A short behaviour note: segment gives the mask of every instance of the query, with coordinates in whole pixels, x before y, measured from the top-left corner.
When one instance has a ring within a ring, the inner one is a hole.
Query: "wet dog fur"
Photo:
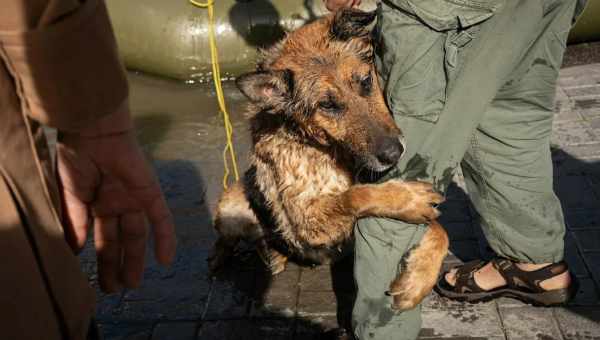
[[[374,216],[392,218],[412,223],[429,223],[430,227],[418,246],[405,257],[406,268],[390,285],[389,294],[394,296],[393,308],[404,310],[413,308],[429,293],[435,283],[448,247],[446,231],[435,220],[439,214],[435,207],[444,200],[428,183],[391,180],[377,184],[365,184],[357,180],[361,172],[383,172],[394,166],[403,153],[402,135],[386,105],[375,73],[369,27],[376,14],[350,9],[325,16],[290,33],[277,45],[264,51],[256,71],[239,77],[236,84],[250,101],[249,112],[253,146],[249,168],[242,179],[224,192],[217,206],[214,224],[218,237],[209,264],[213,272],[223,265],[241,239],[255,243],[259,254],[274,275],[281,272],[290,258],[304,262],[320,264],[336,258],[353,240],[353,227],[358,218]]]

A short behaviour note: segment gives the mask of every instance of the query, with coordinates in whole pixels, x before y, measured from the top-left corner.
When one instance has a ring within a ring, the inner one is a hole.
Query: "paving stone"
[[[299,315],[335,315],[337,311],[337,299],[335,294],[333,291],[313,292],[307,292],[301,291],[299,296],[298,311]]]
[[[596,197],[593,189],[588,180],[583,176],[567,176],[563,177],[559,177],[558,181],[555,182],[555,191],[562,204],[563,209],[567,211],[578,210],[593,210],[600,206],[600,200]]]
[[[600,130],[600,118],[598,117],[593,117],[588,121],[591,128],[595,130],[594,131]],[[598,115],[600,115],[600,108],[598,108],[597,111],[598,111]],[[598,135],[597,132],[596,135]],[[600,103],[600,100],[599,101]]]
[[[600,228],[593,228],[589,229],[581,230],[576,230],[573,232],[580,248],[584,252],[600,252]]]
[[[475,305],[467,304],[460,302],[454,301],[443,297],[438,294],[435,291],[426,296],[422,303],[422,310],[450,310],[463,308],[471,306],[477,306]]]
[[[308,292],[331,291],[333,286],[332,279],[331,271],[329,266],[320,266],[314,269],[307,268],[302,270],[300,277],[299,285],[303,291]]]
[[[238,279],[235,282],[218,280],[213,282],[210,299],[204,319],[205,320],[234,319],[248,316],[251,301],[250,292],[254,284],[254,272],[241,272]]]
[[[336,315],[305,315],[296,319],[295,340],[323,340],[322,333],[340,327]]]
[[[571,230],[598,228],[600,229],[600,209],[591,209],[589,210],[575,210],[565,212],[565,218],[567,225],[567,227]]]
[[[533,339],[556,340],[561,340],[562,336],[554,319],[552,309],[527,306],[516,308],[500,308],[500,314],[502,319],[502,323],[506,332],[508,340],[528,340]]]
[[[593,83],[590,80],[590,84],[579,84],[575,86],[565,86],[563,87],[567,95],[573,99],[593,99],[596,97],[600,96],[600,85]],[[580,80],[581,82],[581,77]]]
[[[199,327],[199,322],[161,322],[155,326],[154,330],[152,334],[151,340],[196,340]]]
[[[570,272],[576,276],[581,278],[590,276],[586,265],[581,255],[575,239],[571,232],[567,232],[565,239],[565,260],[569,267]]]
[[[294,321],[283,319],[271,319],[251,320],[246,319],[242,320],[235,320],[206,322],[202,323],[198,333],[198,340],[275,340],[289,340],[293,337],[294,327]]]
[[[573,109],[574,106],[571,100],[567,96],[563,99],[558,99],[556,100],[554,109],[555,113],[554,118],[554,122],[559,122],[557,123],[572,121],[578,121],[582,120],[582,118],[578,111]]]
[[[561,147],[564,151],[572,156],[584,161],[587,160],[597,161],[600,157],[600,143],[594,141],[594,143],[578,145],[562,145]]]
[[[118,322],[116,323],[100,323],[99,328],[104,340],[149,340],[151,336],[154,324],[150,323],[130,323]]]
[[[255,317],[293,317],[296,313],[299,286],[298,282],[301,270],[297,265],[289,263],[285,271],[273,277],[270,272],[259,272],[256,277],[256,282],[254,290],[252,294],[252,304],[251,315]]]
[[[522,308],[530,306],[530,305],[523,302],[519,300],[512,298],[502,297],[495,300],[494,300],[500,309],[505,308],[514,308],[514,309],[518,308]]]
[[[169,267],[163,267],[157,264],[152,256],[147,257],[147,266],[141,286],[137,289],[125,291],[119,305],[114,308],[110,316],[101,316],[110,319],[119,320],[144,321],[166,319],[174,320],[195,318],[199,319],[205,310],[210,284],[207,273],[207,268],[205,259],[207,254],[206,250],[195,248],[179,248],[174,263]],[[104,300],[99,303],[104,305]]]
[[[574,298],[569,303],[570,306],[600,306],[600,295],[597,287],[597,283],[590,277],[585,277],[581,278],[577,278],[578,289],[576,294]]]
[[[595,98],[577,99],[573,100],[573,110],[579,113],[584,119],[589,120],[600,117],[600,95]]]
[[[507,339],[503,336],[480,337],[462,336],[447,336],[436,333],[434,329],[427,328],[423,328],[420,332],[418,339],[421,340],[503,340]]]
[[[597,284],[598,287],[600,287],[600,252],[596,251],[592,252],[588,252],[583,252],[583,256],[584,260],[588,267],[591,273],[592,278],[594,279]]]
[[[564,336],[565,340],[600,340],[600,309],[594,308],[573,308],[569,309],[555,309],[555,316],[558,322],[560,328]]]
[[[422,314],[423,316],[423,329],[432,332],[433,336],[441,338],[448,338],[459,337],[487,339],[503,339],[504,335],[495,303],[475,304],[453,304],[444,303],[434,304],[429,303],[423,306]]]
[[[600,139],[594,134],[593,130],[589,125],[582,121],[574,121],[558,122],[558,121],[554,123],[552,132],[551,141],[554,144],[562,147],[566,146],[575,145],[591,144],[600,141]]]

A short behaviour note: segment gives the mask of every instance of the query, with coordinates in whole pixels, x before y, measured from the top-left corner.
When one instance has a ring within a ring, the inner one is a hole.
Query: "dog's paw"
[[[420,275],[416,275],[413,273],[406,273],[406,275],[402,275],[391,283],[389,291],[385,293],[393,297],[392,309],[403,311],[410,310],[416,307],[429,293],[433,289],[433,284],[430,282],[417,282]]]
[[[400,219],[406,222],[419,224],[428,222],[436,219],[441,214],[436,207],[445,200],[443,196],[434,190],[433,186],[429,183],[416,181],[406,182],[398,181],[392,184],[398,185],[401,193],[396,201],[398,205],[396,209],[397,214],[396,218]]]

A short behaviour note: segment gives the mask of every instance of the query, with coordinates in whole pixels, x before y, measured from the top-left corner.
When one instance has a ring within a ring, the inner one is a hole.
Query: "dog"
[[[253,147],[249,167],[243,178],[224,192],[218,203],[214,224],[218,237],[209,261],[213,272],[223,265],[241,239],[256,243],[258,253],[274,275],[284,270],[289,258],[317,265],[335,259],[353,242],[353,228],[357,219],[371,216],[393,218],[412,223],[429,223],[428,230],[420,243],[403,260],[405,269],[390,285],[389,294],[394,296],[393,308],[403,310],[414,308],[431,290],[435,283],[448,248],[448,238],[445,231],[436,221],[439,213],[436,207],[444,198],[427,183],[390,180],[378,184],[360,183],[360,172],[381,173],[395,166],[404,150],[402,134],[386,105],[377,78],[374,65],[374,50],[370,39],[375,13],[347,9],[323,17],[290,33],[279,43],[263,52],[255,72],[243,75],[236,80],[237,86],[249,100],[249,116]]]

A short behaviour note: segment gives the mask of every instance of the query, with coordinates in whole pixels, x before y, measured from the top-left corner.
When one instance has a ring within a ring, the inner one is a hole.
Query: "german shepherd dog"
[[[289,258],[319,264],[336,258],[345,247],[353,242],[353,228],[358,218],[373,216],[392,218],[412,223],[430,223],[422,242],[403,259],[405,269],[390,285],[389,294],[394,296],[393,308],[403,310],[413,308],[429,293],[435,283],[448,247],[448,239],[444,230],[435,220],[439,214],[435,207],[444,200],[428,183],[391,180],[378,184],[361,184],[358,178],[361,171],[383,172],[394,166],[404,151],[402,134],[386,105],[376,76],[373,59],[374,53],[370,38],[370,27],[376,13],[347,9],[325,16],[290,33],[277,45],[264,51],[256,71],[237,78],[238,89],[250,100],[249,112],[253,146],[249,168],[243,179],[224,192],[218,204],[214,225],[219,236],[209,261],[212,272],[223,265],[241,239],[257,243],[258,253],[274,275],[283,271]]]

